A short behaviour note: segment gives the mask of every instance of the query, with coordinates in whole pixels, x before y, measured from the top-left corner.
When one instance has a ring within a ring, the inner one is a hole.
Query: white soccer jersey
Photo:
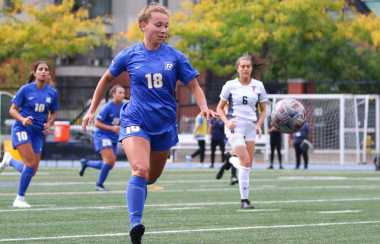
[[[251,78],[251,82],[246,86],[242,85],[238,78],[235,79],[227,82],[223,87],[220,97],[223,100],[229,102],[229,108],[227,116],[229,120],[235,117],[240,117],[251,120],[255,122],[257,121],[257,117],[256,112],[258,103],[264,102],[268,100],[266,92],[262,82]]]

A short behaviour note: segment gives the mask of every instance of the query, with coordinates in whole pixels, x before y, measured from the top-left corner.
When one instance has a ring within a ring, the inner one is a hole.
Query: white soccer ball
[[[299,101],[292,99],[283,99],[276,104],[273,108],[271,115],[271,119],[273,124],[274,124],[275,128],[284,133],[291,134],[296,132],[302,128],[306,121],[306,112],[304,107]]]

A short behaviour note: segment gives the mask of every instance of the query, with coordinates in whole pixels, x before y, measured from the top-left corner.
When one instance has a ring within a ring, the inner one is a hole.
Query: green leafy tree
[[[0,74],[8,82],[12,84],[17,84],[22,76],[18,71],[24,70],[26,64],[30,66],[33,61],[46,58],[53,55],[57,55],[63,57],[67,55],[86,54],[88,50],[103,43],[112,46],[116,45],[116,41],[121,37],[123,33],[118,34],[108,40],[105,33],[105,28],[100,17],[90,20],[88,10],[81,8],[75,12],[71,12],[76,1],[72,0],[64,0],[61,5],[46,4],[33,5],[30,3],[23,4],[21,0],[14,0],[12,6],[4,9],[1,15],[3,20],[0,24]],[[21,12],[21,16],[17,14]]]
[[[380,40],[380,22],[378,17],[372,14],[363,16],[354,9],[347,14],[350,9],[343,0],[247,0],[243,1],[229,0],[202,0],[200,4],[194,4],[186,1],[183,5],[184,11],[174,13],[171,17],[170,28],[170,35],[180,37],[176,47],[185,53],[198,70],[205,68],[221,75],[229,75],[234,73],[236,59],[245,52],[256,54],[260,57],[271,59],[263,80],[286,80],[290,78],[302,78],[327,81],[342,80],[374,79],[379,77],[380,71],[377,67],[380,60],[379,54]],[[138,28],[135,23],[130,28],[129,38],[142,38]]]

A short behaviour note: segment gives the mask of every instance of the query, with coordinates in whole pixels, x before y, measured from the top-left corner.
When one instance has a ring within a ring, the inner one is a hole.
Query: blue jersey
[[[16,105],[20,108],[19,112],[21,116],[25,117],[32,116],[33,118],[31,121],[33,124],[28,127],[39,131],[43,131],[44,127],[44,123],[47,123],[46,119],[49,111],[54,111],[58,110],[58,98],[57,91],[49,85],[47,83],[43,89],[38,89],[36,85],[36,81],[28,84],[21,87],[12,100],[12,103]],[[16,121],[16,124],[22,124],[22,122]]]
[[[111,126],[116,125],[120,125],[120,111],[124,103],[120,103],[118,107],[116,107],[113,100],[111,100],[104,105],[100,113],[97,115],[96,120],[100,120],[103,124]],[[108,130],[104,130],[97,128],[96,128],[94,137],[95,136],[100,137],[105,136],[111,139],[113,143],[117,143],[119,137],[118,133]]]
[[[176,102],[174,98],[174,92],[177,80],[181,80],[185,85],[200,74],[191,66],[187,58],[180,51],[163,43],[157,51],[147,50],[143,42],[120,52],[111,63],[109,70],[112,75],[116,77],[124,71],[128,72],[130,77],[131,93],[130,102],[124,105],[121,111],[121,127],[136,126],[140,126],[148,133],[154,135],[161,134],[171,130],[176,127]]]

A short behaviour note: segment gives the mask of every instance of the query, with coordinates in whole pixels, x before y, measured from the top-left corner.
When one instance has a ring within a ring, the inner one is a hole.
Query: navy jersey
[[[140,126],[150,134],[155,135],[164,133],[171,130],[176,127],[176,103],[174,97],[174,92],[177,80],[181,80],[185,85],[200,74],[191,66],[187,58],[180,51],[163,43],[157,51],[147,50],[143,42],[120,52],[111,63],[109,70],[112,75],[116,77],[124,71],[129,72],[131,89],[131,93],[130,102],[124,105],[121,111],[121,127],[136,126]]]
[[[49,110],[54,111],[58,110],[58,98],[57,91],[48,84],[45,85],[44,89],[38,89],[35,82],[33,82],[28,84],[21,87],[12,100],[12,103],[16,105],[20,108],[19,112],[21,116],[25,117],[32,116],[33,118],[31,121],[33,124],[29,126],[30,128],[41,131],[44,129],[44,125],[47,121],[46,120]],[[16,121],[17,124],[22,124],[22,122]]]
[[[211,127],[212,125],[211,132],[211,139],[214,140],[223,140],[225,138],[224,131],[224,122],[221,120],[217,121],[217,119],[212,119],[210,122]]]
[[[116,125],[120,125],[120,111],[124,103],[120,103],[118,107],[116,107],[113,100],[111,100],[104,105],[100,113],[97,115],[96,120],[100,120],[103,124],[111,126]],[[97,128],[96,127],[95,135],[93,136],[97,136],[99,137],[103,136],[107,137],[111,139],[113,143],[117,143],[119,137],[118,133],[108,130],[104,130]]]

